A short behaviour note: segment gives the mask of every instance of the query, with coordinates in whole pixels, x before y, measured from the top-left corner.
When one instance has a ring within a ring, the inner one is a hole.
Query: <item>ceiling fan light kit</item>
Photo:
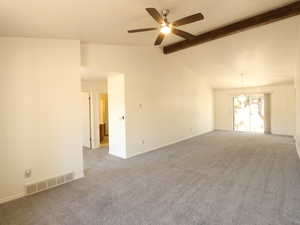
[[[170,25],[165,25],[165,24],[161,26],[160,31],[162,33],[166,35],[170,33],[171,33],[171,29],[172,29]]]
[[[146,10],[150,15],[160,26],[156,28],[147,28],[131,30],[128,30],[128,33],[144,32],[148,31],[159,30],[159,34],[155,41],[154,45],[160,45],[164,39],[168,34],[172,33],[183,38],[187,40],[191,40],[195,38],[195,36],[194,35],[184,31],[177,29],[176,27],[192,23],[198,21],[203,20],[204,16],[200,13],[185,17],[175,21],[173,23],[169,23],[167,17],[170,12],[168,9],[164,9],[160,14],[155,8],[146,8]]]

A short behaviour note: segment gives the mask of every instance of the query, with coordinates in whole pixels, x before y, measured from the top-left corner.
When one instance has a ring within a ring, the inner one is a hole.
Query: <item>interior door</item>
[[[109,128],[109,136],[110,134],[109,143],[109,153],[122,158],[126,158],[126,148],[125,119],[126,121],[125,112],[125,76],[122,74],[113,74],[108,77],[108,106]]]

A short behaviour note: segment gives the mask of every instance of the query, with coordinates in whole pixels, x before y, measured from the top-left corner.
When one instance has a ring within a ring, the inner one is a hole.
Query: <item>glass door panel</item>
[[[264,100],[263,95],[254,95],[250,96],[244,95],[239,95],[241,96],[236,96],[233,98],[234,116],[234,130],[236,131],[259,132],[264,132]]]

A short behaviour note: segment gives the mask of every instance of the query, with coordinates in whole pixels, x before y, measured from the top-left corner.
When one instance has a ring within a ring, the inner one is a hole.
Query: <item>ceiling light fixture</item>
[[[160,29],[160,32],[166,35],[170,33],[171,31],[171,27],[169,25],[163,24]]]
[[[161,44],[166,36],[170,33],[172,33],[186,40],[194,40],[196,36],[194,35],[179,29],[177,27],[196,22],[204,19],[204,16],[200,13],[199,13],[182,18],[171,23],[169,22],[167,17],[170,11],[167,9],[162,10],[160,13],[157,9],[153,8],[146,8],[146,10],[150,15],[159,25],[158,27],[143,28],[141,29],[128,30],[128,33],[133,33],[151,31],[157,30],[159,33],[154,43],[155,47]]]

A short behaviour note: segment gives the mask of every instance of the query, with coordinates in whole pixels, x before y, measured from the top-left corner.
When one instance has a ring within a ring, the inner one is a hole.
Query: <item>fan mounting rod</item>
[[[170,10],[168,9],[163,9],[161,12],[161,13],[164,18],[168,18],[167,17],[170,12]]]

